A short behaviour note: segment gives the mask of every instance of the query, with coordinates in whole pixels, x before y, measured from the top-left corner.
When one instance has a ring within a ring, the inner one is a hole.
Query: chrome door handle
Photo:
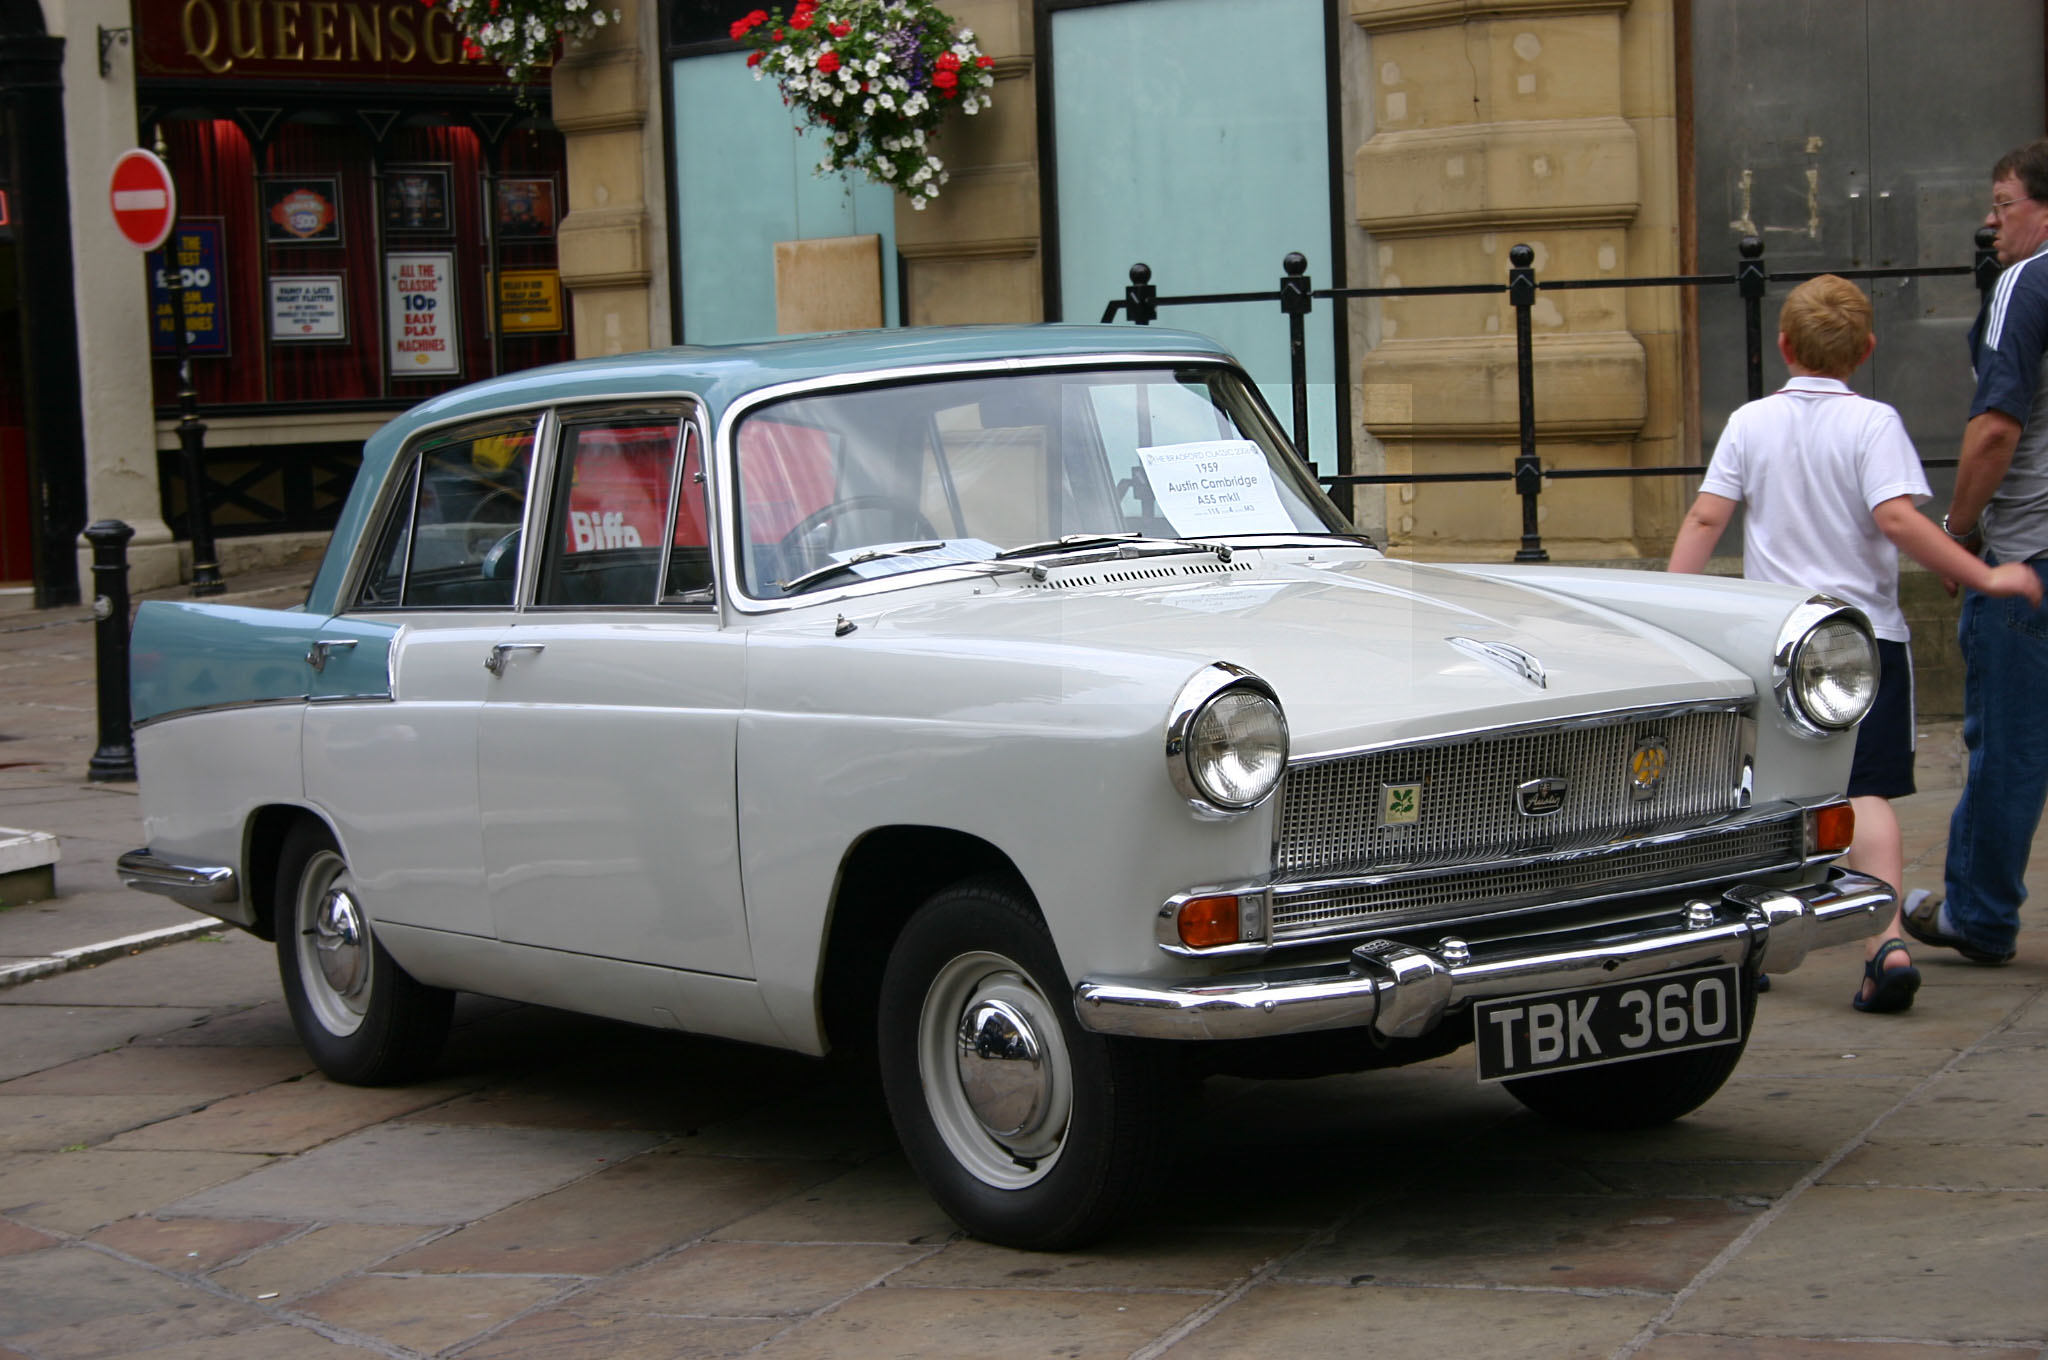
[[[511,653],[523,651],[540,652],[545,649],[545,644],[535,643],[500,643],[493,646],[490,653],[483,662],[484,666],[493,676],[502,676],[505,672],[508,657]]]
[[[324,671],[326,665],[334,653],[351,650],[359,645],[359,639],[325,639],[312,642],[305,657],[306,662],[316,673]]]

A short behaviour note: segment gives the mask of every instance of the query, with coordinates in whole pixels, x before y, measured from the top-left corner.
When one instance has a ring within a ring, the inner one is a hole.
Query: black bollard
[[[125,551],[136,530],[119,520],[101,520],[90,525],[82,532],[93,548],[94,611],[96,622],[96,668],[99,745],[89,762],[89,780],[96,782],[136,780],[130,701],[128,564]]]

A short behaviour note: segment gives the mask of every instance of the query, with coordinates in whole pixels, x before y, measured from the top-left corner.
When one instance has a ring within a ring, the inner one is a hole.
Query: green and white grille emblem
[[[1421,784],[1383,784],[1381,788],[1380,825],[1385,826],[1413,825],[1419,821]]]

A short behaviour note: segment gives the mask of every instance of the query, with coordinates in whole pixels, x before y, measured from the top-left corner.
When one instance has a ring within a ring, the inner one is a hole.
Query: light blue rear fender
[[[305,613],[217,604],[148,601],[138,611],[131,642],[131,715],[138,725],[183,712],[305,700],[390,698],[389,655],[398,625],[359,619],[333,620]],[[317,669],[311,657],[319,642],[327,643]]]

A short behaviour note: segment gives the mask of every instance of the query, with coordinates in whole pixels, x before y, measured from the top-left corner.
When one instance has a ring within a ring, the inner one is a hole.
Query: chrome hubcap
[[[335,887],[328,890],[316,913],[313,941],[319,968],[328,985],[340,997],[351,998],[360,990],[368,975],[364,963],[363,936],[359,907],[345,887]]]
[[[308,1005],[321,1028],[339,1037],[351,1034],[361,1027],[374,989],[374,945],[369,924],[355,896],[346,861],[336,852],[324,849],[313,854],[301,875],[292,920],[298,976]]]
[[[1028,1020],[1017,1008],[1002,1000],[984,999],[969,1006],[960,1026],[957,1066],[961,1088],[967,1104],[984,1128],[997,1139],[1014,1138],[1035,1124],[1048,1096],[1048,1077],[1040,1043]]]
[[[928,1107],[940,1137],[963,1168],[983,1182],[1001,1189],[1021,1189],[1043,1178],[1058,1159],[1072,1114],[1072,1078],[1069,1058],[1053,1005],[1015,962],[998,954],[978,952],[958,956],[939,970],[928,991],[920,1016],[919,1065]]]

